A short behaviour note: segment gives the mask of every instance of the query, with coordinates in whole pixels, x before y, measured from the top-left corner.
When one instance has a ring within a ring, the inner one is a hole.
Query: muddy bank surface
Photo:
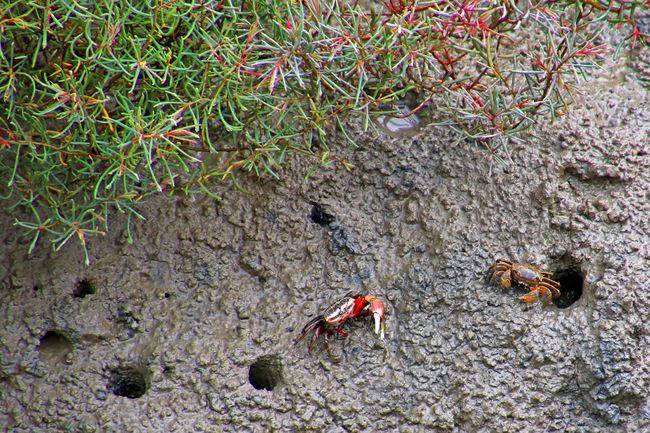
[[[554,432],[637,432],[650,430],[650,347],[648,294],[650,281],[650,97],[634,80],[617,84],[601,81],[568,116],[493,154],[468,143],[454,143],[446,131],[427,129],[418,136],[401,140],[372,133],[359,134],[359,150],[342,155],[357,167],[349,173],[340,168],[320,171],[304,183],[305,162],[290,161],[281,180],[244,180],[248,193],[225,190],[223,204],[210,199],[159,198],[142,205],[147,221],[133,227],[134,245],[129,245],[116,217],[111,235],[91,242],[91,268],[84,267],[81,249],[72,244],[55,256],[43,250],[28,258],[7,217],[3,222],[0,274],[0,429],[9,431],[136,432],[183,431],[313,431]],[[303,324],[335,299],[351,290],[376,294],[388,302],[387,335],[383,343],[374,336],[369,319],[349,324],[349,338],[335,337],[329,344],[341,362],[331,361],[320,343],[309,356],[305,344],[293,345]],[[498,288],[485,283],[486,268],[498,257],[528,262],[557,273],[566,289],[557,303],[525,305],[516,299],[524,290]]]

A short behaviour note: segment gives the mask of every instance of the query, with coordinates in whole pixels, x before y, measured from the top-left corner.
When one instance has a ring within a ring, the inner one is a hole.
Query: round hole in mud
[[[249,382],[254,388],[259,390],[264,389],[271,392],[275,387],[283,381],[283,368],[281,360],[277,355],[266,355],[258,358],[249,368]]]
[[[51,364],[55,364],[64,361],[66,357],[73,349],[72,341],[63,333],[55,330],[48,330],[40,339],[38,348],[39,352],[39,356],[42,360]]]
[[[148,383],[146,375],[142,370],[134,367],[118,367],[111,371],[108,387],[114,395],[126,397],[132,399],[138,398],[145,394],[148,389]]]
[[[312,202],[312,208],[310,216],[312,221],[317,224],[323,227],[327,227],[336,220],[335,216],[326,211],[325,206],[322,205],[316,202]]]
[[[572,267],[567,269],[562,269],[555,272],[552,278],[556,281],[560,283],[560,289],[561,295],[556,299],[553,302],[557,307],[562,309],[570,306],[581,298],[583,291],[584,278],[580,272]]]
[[[95,286],[87,279],[83,279],[78,282],[73,293],[73,297],[78,298],[83,298],[89,295],[95,294],[96,290]]]

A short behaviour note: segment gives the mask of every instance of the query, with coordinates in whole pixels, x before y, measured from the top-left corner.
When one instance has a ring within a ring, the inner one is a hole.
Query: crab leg
[[[520,300],[526,303],[531,303],[537,301],[539,298],[539,291],[537,288],[533,288],[527,293],[519,297]]]
[[[301,335],[296,342],[300,342],[309,332],[313,331],[318,328],[321,319],[320,317],[316,317],[311,320],[304,326],[302,330]]]
[[[311,351],[319,334],[319,330],[316,330],[312,335],[309,342],[308,349],[308,353],[311,353]]]
[[[548,280],[551,282],[544,281],[539,285],[549,291],[549,296],[553,299],[554,299],[558,298],[561,294],[561,293],[559,289],[560,284],[555,282],[551,280]],[[556,284],[550,284],[550,282],[554,283]]]

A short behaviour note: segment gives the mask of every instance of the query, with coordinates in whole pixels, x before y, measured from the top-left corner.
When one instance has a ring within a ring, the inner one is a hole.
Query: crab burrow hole
[[[78,281],[73,292],[73,298],[84,298],[89,295],[92,295],[96,293],[96,289],[94,285],[91,281],[86,279],[81,279],[83,280]]]
[[[572,267],[564,269],[560,269],[554,273],[552,279],[560,283],[560,289],[561,295],[552,302],[559,308],[562,309],[567,308],[572,305],[582,297],[583,292],[584,278],[581,272],[575,268]]]
[[[73,344],[70,338],[62,332],[55,330],[48,330],[39,340],[38,350],[40,359],[45,362],[52,365],[60,362],[64,362],[69,354],[73,351]]]
[[[336,222],[336,217],[330,213],[328,211],[325,206],[319,203],[315,202],[311,202],[312,206],[310,217],[313,222],[323,227],[329,227],[331,223]]]
[[[249,367],[249,382],[255,389],[260,390],[264,389],[271,392],[276,386],[283,382],[283,366],[280,357],[276,355],[265,355],[256,359]]]
[[[143,369],[131,366],[126,366],[122,367],[118,367],[111,370],[108,386],[108,388],[114,395],[135,399],[144,395],[149,388],[148,373]]]

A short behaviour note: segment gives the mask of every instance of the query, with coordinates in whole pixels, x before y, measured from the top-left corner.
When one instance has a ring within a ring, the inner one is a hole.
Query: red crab
[[[549,272],[543,272],[531,265],[523,264],[502,259],[498,259],[494,264],[489,267],[490,279],[493,282],[497,280],[502,288],[509,288],[512,283],[523,285],[529,289],[529,292],[519,297],[523,302],[530,303],[534,302],[540,298],[546,303],[560,296],[560,283],[549,278],[553,274]]]
[[[324,334],[327,340],[336,332],[344,336],[349,335],[340,328],[345,321],[359,317],[373,316],[375,325],[375,332],[383,340],[385,328],[384,319],[385,305],[383,301],[373,295],[350,292],[343,297],[336,301],[325,310],[324,313],[310,320],[302,329],[298,342],[304,338],[311,332],[313,332],[308,345],[309,353],[319,335]],[[330,357],[332,357],[329,346],[326,341],[325,347]]]

